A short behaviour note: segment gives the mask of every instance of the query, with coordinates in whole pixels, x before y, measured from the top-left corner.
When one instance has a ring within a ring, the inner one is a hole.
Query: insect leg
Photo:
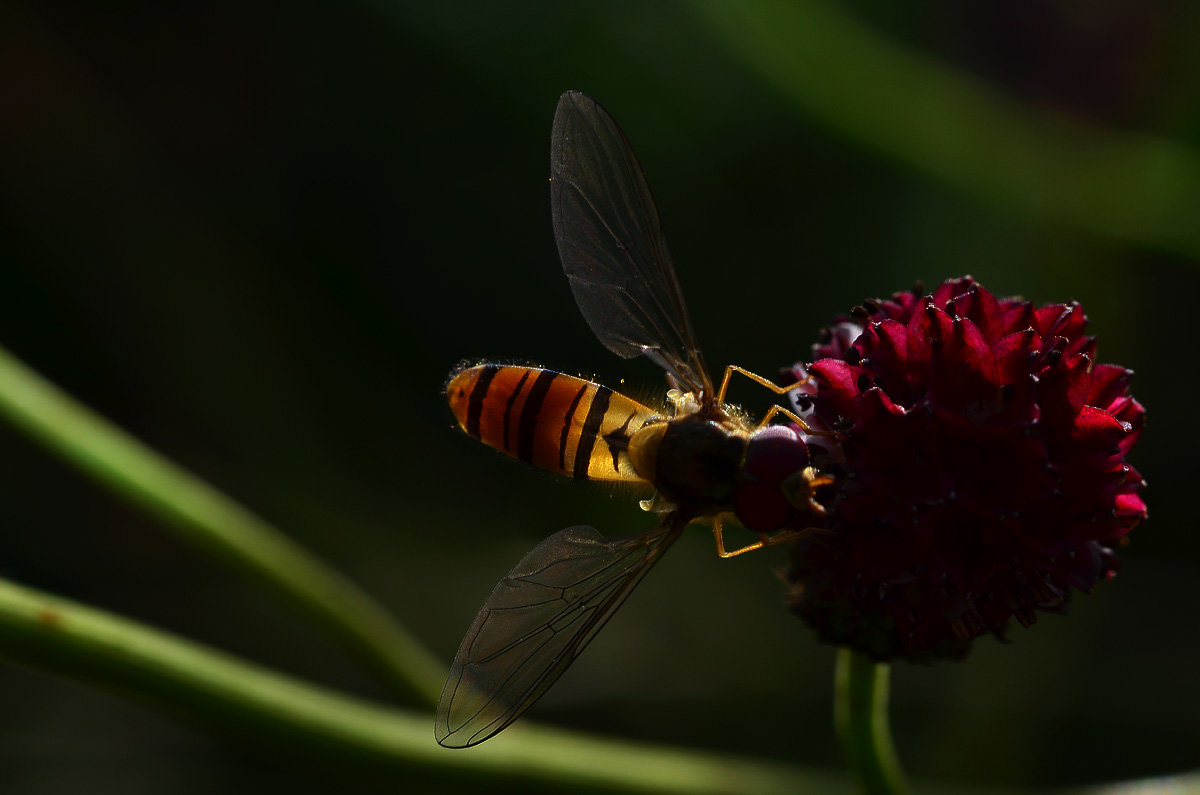
[[[778,405],[773,405],[758,424],[759,428],[767,426],[776,414],[782,414],[801,427],[804,431],[810,435],[830,435],[829,431],[820,431],[813,429],[802,419],[797,415],[788,409]]]
[[[725,370],[717,397],[717,402],[721,404],[725,403],[725,397],[732,375],[736,372],[765,387],[779,395],[784,395],[808,383],[811,377],[800,380],[786,387],[780,387],[768,379],[736,365],[728,365]],[[758,427],[764,427],[778,413],[782,413],[798,425],[807,433],[811,435],[832,435],[827,431],[819,431],[812,428],[803,420],[793,412],[779,405],[774,405],[760,422]]]
[[[725,550],[723,542],[723,529],[721,515],[712,517],[713,529],[718,556],[721,558],[730,558],[751,551],[761,548],[767,544],[767,534],[759,533],[760,541],[730,552]]]
[[[797,541],[815,534],[828,533],[832,532],[823,528],[810,527],[799,530],[786,530],[778,531],[773,534],[759,532],[759,541],[732,551],[726,551],[723,542],[723,529],[721,517],[717,516],[712,518],[714,535],[716,541],[717,553],[720,558],[727,559],[762,548]]]
[[[765,535],[761,546],[774,546],[780,544],[796,541],[818,534],[827,534],[833,532],[824,528],[813,527],[809,527],[801,530],[789,530],[779,531],[771,535]]]

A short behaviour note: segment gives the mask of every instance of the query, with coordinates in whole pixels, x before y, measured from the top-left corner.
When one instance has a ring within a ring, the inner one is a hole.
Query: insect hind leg
[[[717,396],[717,403],[723,404],[732,375],[736,372],[765,387],[778,395],[785,395],[810,382],[811,375],[786,387],[779,386],[768,379],[739,366],[730,364],[726,367]],[[771,407],[756,427],[762,428],[769,424],[776,414],[782,414],[800,427],[807,433],[811,435],[828,435],[829,432],[813,429],[802,419],[792,411],[777,404]]]

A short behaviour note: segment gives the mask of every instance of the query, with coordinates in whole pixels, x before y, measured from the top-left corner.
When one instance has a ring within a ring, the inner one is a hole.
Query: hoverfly
[[[466,747],[480,743],[510,725],[553,685],[693,519],[710,520],[721,558],[798,538],[797,516],[824,514],[814,490],[832,481],[812,468],[805,442],[790,426],[768,424],[779,413],[808,430],[799,416],[776,404],[757,425],[724,400],[732,373],[740,373],[781,395],[790,391],[734,365],[727,367],[719,389],[714,389],[700,352],[650,191],[630,145],[613,118],[594,99],[569,91],[558,102],[552,130],[551,191],[554,231],[563,267],[583,316],[604,346],[625,359],[644,354],[667,372],[670,413],[651,408],[595,382],[544,369],[486,363],[456,370],[447,387],[448,401],[461,427],[470,435],[517,458],[578,479],[650,482],[657,495],[641,504],[661,517],[655,528],[611,541],[586,525],[564,529],[536,546],[500,581],[475,618],[456,655],[436,712],[435,737],[443,747]],[[759,536],[757,542],[726,552],[721,521],[730,515]]]

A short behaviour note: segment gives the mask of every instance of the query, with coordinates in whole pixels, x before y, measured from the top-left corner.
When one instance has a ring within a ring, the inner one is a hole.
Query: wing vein
[[[529,552],[496,587],[479,612],[457,654],[438,707],[435,725],[438,743],[458,748],[482,742],[514,721],[560,677],[682,531],[687,521],[672,513],[657,528],[638,535],[609,540],[590,527],[572,527],[550,537]],[[557,593],[548,597],[547,588]]]

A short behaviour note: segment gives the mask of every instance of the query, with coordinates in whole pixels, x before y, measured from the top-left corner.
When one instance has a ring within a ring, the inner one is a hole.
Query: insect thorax
[[[690,415],[648,425],[635,434],[629,446],[629,456],[638,473],[653,484],[663,497],[681,508],[700,516],[729,509],[737,482],[738,472],[745,455],[747,439],[695,414]]]

